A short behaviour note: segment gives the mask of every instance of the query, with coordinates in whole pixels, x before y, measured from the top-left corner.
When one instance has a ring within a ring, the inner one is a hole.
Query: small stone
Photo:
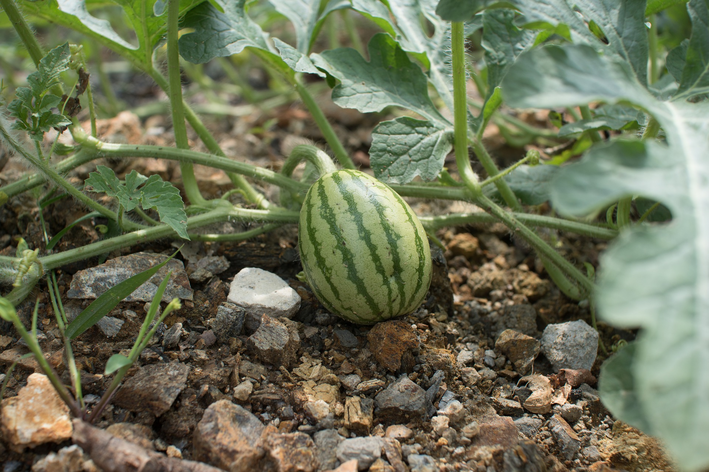
[[[460,255],[469,260],[475,258],[479,251],[480,245],[478,239],[468,233],[460,233],[455,235],[447,245],[447,249],[451,251],[455,256]]]
[[[543,423],[540,419],[532,417],[524,417],[513,420],[520,433],[524,434],[527,438],[532,439],[537,433],[541,427]]]
[[[549,427],[562,453],[566,460],[572,460],[580,448],[580,441],[576,433],[560,415],[554,415],[549,422]]]
[[[451,400],[453,401],[448,402],[444,407],[438,410],[438,414],[447,416],[452,424],[458,423],[465,417],[466,413],[466,409],[460,401],[456,400]]]
[[[228,296],[228,301],[242,307],[249,313],[260,317],[264,313],[274,317],[282,317],[291,318],[300,308],[301,299],[297,292],[282,279],[273,273],[257,268],[244,268],[233,279]]]
[[[594,462],[602,461],[603,459],[597,447],[593,446],[589,446],[582,449],[580,454],[588,461],[593,463]]]
[[[560,383],[568,383],[573,389],[585,383],[588,384],[596,384],[596,379],[589,370],[583,369],[560,369],[558,376]]]
[[[362,398],[358,396],[346,398],[344,418],[345,426],[349,430],[361,434],[368,434],[373,424],[373,417],[374,403],[372,399],[368,398]]]
[[[471,387],[477,385],[479,381],[480,383],[481,377],[480,375],[475,368],[471,367],[466,367],[461,369],[460,373],[464,384]]]
[[[104,316],[95,324],[102,332],[106,337],[112,338],[116,336],[119,332],[125,321],[111,316]]]
[[[383,389],[386,384],[385,382],[379,379],[372,379],[366,381],[360,382],[356,387],[354,393],[368,395]]]
[[[478,435],[480,431],[480,425],[474,421],[470,423],[463,427],[461,431],[464,437],[471,439]]]
[[[582,369],[591,370],[597,356],[599,334],[582,320],[571,322],[547,325],[541,339],[541,349],[556,371],[563,369]]]
[[[495,409],[500,415],[505,416],[519,417],[524,414],[524,410],[522,406],[517,400],[502,398],[493,398],[493,405]]]
[[[345,348],[354,348],[359,345],[359,341],[355,335],[351,332],[347,330],[343,329],[334,329],[333,333],[335,337],[338,341],[341,346]]]
[[[426,397],[426,391],[412,381],[405,375],[404,375],[384,390],[375,396],[375,400],[376,410],[379,415],[397,421],[401,420],[406,421],[410,419],[423,419],[427,413],[429,403]]]
[[[472,440],[471,446],[475,447],[486,446],[500,446],[504,448],[510,448],[517,444],[519,440],[519,433],[512,418],[505,416],[489,416],[481,419],[479,423],[479,432]]]
[[[527,388],[531,390],[532,394],[523,401],[524,408],[533,413],[544,414],[551,412],[552,396],[552,391],[551,384],[548,378],[542,375],[536,375],[536,374],[521,378],[519,383],[527,382]]]
[[[259,465],[262,453],[257,446],[260,437],[264,430],[264,426],[257,417],[247,410],[226,400],[220,400],[209,406],[197,426],[194,437],[194,454],[195,458],[228,471],[235,462],[245,469],[250,466],[252,470],[260,470]]]
[[[124,439],[145,449],[151,450],[154,449],[153,443],[154,435],[152,428],[144,425],[129,423],[115,423],[106,428],[106,431],[117,437]]]
[[[575,404],[570,404],[568,403],[561,406],[561,415],[568,423],[572,424],[577,422],[581,417],[583,413],[583,409],[579,406]]]
[[[456,361],[459,367],[462,367],[470,365],[474,362],[474,355],[472,351],[466,349],[462,349],[456,357]]]
[[[354,390],[357,386],[357,385],[361,383],[361,377],[356,374],[351,374],[340,377],[340,381],[345,388],[350,391]]]
[[[163,349],[167,350],[174,349],[178,347],[181,336],[183,332],[183,327],[182,323],[176,322],[166,332],[163,338],[162,343]]]
[[[230,265],[229,261],[223,256],[207,256],[200,259],[195,263],[188,265],[187,272],[191,281],[199,283],[205,282],[215,276],[227,270]]]
[[[497,377],[497,373],[493,370],[487,367],[482,367],[478,372],[482,380],[494,381]]]
[[[241,334],[244,326],[246,314],[245,310],[237,305],[229,302],[224,302],[218,306],[215,318],[208,320],[207,324],[213,331],[220,343],[226,343],[230,338],[238,336]]]
[[[27,385],[19,390],[17,396],[3,399],[0,415],[0,428],[4,439],[9,447],[16,452],[22,452],[27,446],[31,448],[46,443],[58,443],[71,438],[73,430],[68,408],[57,394],[48,378],[44,374],[32,373],[27,380]]]
[[[182,457],[182,451],[173,445],[169,445],[166,449],[165,454],[169,457],[180,459],[184,458]]]
[[[383,449],[387,460],[393,468],[394,472],[406,472],[406,467],[403,461],[403,453],[401,444],[398,440],[391,438],[383,438]]]
[[[391,320],[376,324],[369,332],[367,336],[370,350],[379,364],[390,371],[394,372],[402,368],[402,361],[406,364],[411,364],[409,368],[413,368],[413,356],[411,352],[419,347],[419,340],[416,331],[412,328],[410,324],[400,320]],[[403,370],[410,370],[405,365]]]
[[[507,329],[511,329],[531,337],[538,336],[537,324],[536,320],[537,314],[533,306],[529,304],[519,304],[504,307],[501,314],[496,324],[497,330],[496,335]]]
[[[536,339],[514,330],[508,329],[500,334],[496,341],[495,345],[513,364],[519,373],[523,375],[529,373],[532,369],[534,361],[540,350],[540,343]]]
[[[356,459],[358,464],[358,471],[367,470],[370,465],[380,458],[383,445],[382,438],[367,436],[369,437],[361,437],[346,439],[339,444],[336,451],[337,457],[343,463],[349,460]]]
[[[80,299],[95,299],[119,283],[135,275],[159,264],[168,259],[166,255],[145,253],[137,253],[114,258],[99,266],[79,271],[73,277],[66,297]],[[193,293],[182,261],[173,258],[164,266],[149,280],[132,292],[124,301],[141,301],[148,302],[152,301],[156,294],[159,286],[170,270],[172,273],[161,301],[168,303],[174,298],[193,300]]]
[[[428,455],[420,454],[410,454],[407,459],[412,472],[438,472],[438,467],[436,466],[434,458]]]
[[[345,462],[335,469],[333,469],[329,472],[357,472],[358,470],[358,462],[356,459],[352,459]]]
[[[296,353],[300,346],[300,338],[294,326],[262,314],[260,327],[248,338],[247,344],[260,360],[274,366],[288,366],[296,360]]]
[[[317,400],[313,401],[309,401],[305,403],[304,408],[307,415],[313,420],[318,423],[325,419],[330,413],[330,408],[327,402],[323,400]]]
[[[394,472],[394,468],[389,464],[381,458],[379,458],[368,468],[369,472]]]
[[[315,433],[314,440],[316,447],[316,451],[317,457],[322,468],[326,470],[331,469],[337,464],[337,458],[336,451],[337,447],[345,438],[340,435],[335,429],[325,429]]]
[[[265,460],[273,466],[271,467],[264,467],[260,470],[273,470],[281,472],[314,472],[318,469],[319,463],[314,449],[315,445],[312,439],[307,435],[300,432],[294,433],[278,433],[266,435],[262,442],[262,446],[267,452]]]
[[[168,411],[179,394],[185,387],[190,369],[187,365],[176,362],[166,364],[155,364],[142,367],[135,375],[127,380],[117,393],[114,399],[114,404],[133,412],[140,412],[147,411],[157,417]]]
[[[404,425],[392,425],[386,428],[385,437],[400,440],[407,440],[413,437],[414,433],[411,429]]]
[[[445,416],[435,416],[431,418],[431,426],[433,430],[437,435],[441,436],[450,426],[450,419]]]
[[[65,447],[56,452],[51,452],[46,456],[34,463],[32,467],[32,472],[70,472],[74,471],[89,472],[99,472],[93,461],[86,456],[81,448],[75,444],[69,447]],[[5,463],[5,470],[8,470],[8,463]]]
[[[234,398],[238,400],[243,402],[247,401],[251,394],[253,390],[253,383],[249,380],[245,380],[235,387],[233,393]]]

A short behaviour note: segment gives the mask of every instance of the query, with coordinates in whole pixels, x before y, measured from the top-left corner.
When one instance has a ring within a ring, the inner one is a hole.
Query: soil
[[[291,225],[246,242],[190,244],[189,249],[203,255],[225,256],[229,269],[202,282],[191,282],[195,297],[167,319],[164,327],[127,376],[126,381],[145,367],[177,361],[188,369],[187,381],[168,410],[159,416],[111,404],[94,425],[102,429],[125,423],[141,426],[143,445],[187,459],[199,458],[194,446],[195,430],[209,406],[225,398],[253,413],[265,425],[272,425],[280,433],[300,432],[313,438],[318,431],[331,428],[346,437],[375,436],[397,437],[405,458],[415,453],[432,457],[436,465],[428,469],[412,462],[378,461],[370,470],[481,470],[597,470],[667,471],[672,469],[656,441],[615,420],[602,405],[595,391],[599,367],[607,356],[600,350],[585,386],[564,382],[541,353],[534,362],[533,373],[550,379],[556,401],[547,413],[533,413],[519,404],[522,373],[495,347],[501,329],[529,330],[537,340],[548,324],[579,320],[592,324],[588,305],[567,299],[550,281],[534,252],[500,225],[488,227],[459,227],[437,233],[446,250],[434,249],[435,275],[429,295],[420,310],[401,318],[418,339],[393,369],[378,359],[383,347],[370,342],[371,327],[356,326],[329,315],[296,275],[301,270],[297,254],[297,229]],[[304,298],[293,324],[299,335],[295,361],[289,366],[267,365],[249,347],[253,326],[223,341],[205,336],[234,275],[244,267],[258,267],[278,274]],[[228,156],[278,170],[286,150],[305,139],[321,142],[321,135],[301,106],[291,106],[264,110],[252,105],[245,116],[206,119]],[[433,392],[433,412],[406,420],[374,411],[372,424],[359,430],[347,421],[343,406],[353,393],[341,380],[354,374],[373,388],[358,391],[359,398],[370,399],[404,375],[426,390],[440,380]],[[110,338],[94,326],[72,344],[88,397],[101,396],[112,378],[102,375],[109,356],[130,349],[139,329],[145,303],[122,303],[111,315],[125,322],[116,336]],[[33,248],[44,247],[36,199],[27,192],[0,207],[0,254],[13,255],[20,236]],[[173,145],[169,117],[157,114],[140,119],[129,112],[101,122],[98,133],[103,141]],[[357,164],[366,170],[371,128],[382,118],[339,109],[322,96],[320,102]],[[36,297],[40,298],[39,329],[41,345],[66,383],[69,377],[62,359],[62,343],[43,281],[19,311],[27,322]],[[606,242],[549,232],[545,236],[556,241],[559,251],[578,265],[588,261],[595,266]],[[6,472],[29,470],[39,459],[71,443],[47,444],[19,453],[0,440],[0,459]],[[172,162],[138,159],[121,162],[102,162],[124,175],[134,169],[146,175],[156,173],[180,186],[179,167]],[[87,212],[68,198],[46,207],[42,216],[52,234]],[[331,419],[318,420],[308,408],[308,390],[324,384],[335,385]],[[98,219],[84,221],[67,233],[56,249],[62,251],[99,240]],[[206,197],[219,197],[231,187],[228,177],[220,171],[198,167],[197,176]],[[0,361],[8,368],[14,353],[25,351],[15,332],[6,322],[0,326]],[[476,441],[486,434],[485,424],[507,424],[521,418],[538,419],[536,431],[492,427],[501,437],[484,444]],[[65,305],[77,304],[65,296],[74,273],[98,263],[96,257],[58,270],[58,281]],[[566,443],[554,430],[553,418],[561,418],[563,405],[576,405],[582,411],[574,421],[563,420],[576,442]],[[15,396],[33,370],[33,363],[24,361],[8,376],[5,398]],[[176,248],[172,241],[160,241],[124,249],[107,257],[144,252],[171,254]],[[463,417],[442,426],[438,410],[453,397],[465,407]],[[424,201],[411,201],[421,215],[460,210],[463,205]],[[486,140],[492,155],[523,155],[523,151],[506,148],[492,126]],[[634,335],[600,324],[601,341],[608,348]],[[0,171],[0,185],[14,180],[26,170],[15,156]],[[178,322],[183,329],[178,346],[163,349],[164,334]],[[512,307],[533,308],[532,326],[520,326],[520,317],[506,317]],[[80,167],[69,175],[74,183],[81,183],[95,167],[95,163]],[[237,386],[250,377],[253,389],[250,395],[234,397]],[[396,436],[391,426],[406,426],[411,432]],[[195,136],[191,136],[192,148],[205,151]],[[256,470],[267,470],[266,463],[255,463]],[[471,433],[471,424],[476,422],[481,430]],[[270,198],[276,198],[272,189],[263,189]],[[188,263],[184,250],[178,257]]]

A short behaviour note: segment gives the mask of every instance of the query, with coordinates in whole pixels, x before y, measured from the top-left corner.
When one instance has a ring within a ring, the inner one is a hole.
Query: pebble
[[[348,390],[351,391],[355,389],[361,382],[361,377],[356,374],[352,374],[346,375],[340,377],[341,384]]]
[[[233,393],[234,398],[242,402],[248,400],[248,399],[253,391],[253,383],[249,380],[245,380],[235,387]]]
[[[358,462],[356,459],[352,459],[345,462],[335,469],[333,469],[329,472],[357,472],[358,470]]]
[[[577,405],[568,403],[561,406],[561,416],[570,424],[576,423],[581,417],[583,413],[583,409]]]
[[[323,400],[307,401],[304,406],[305,412],[311,419],[318,423],[325,419],[330,413],[330,408],[327,402]]]
[[[167,260],[168,256],[149,253],[137,253],[114,258],[96,267],[78,271],[73,277],[67,294],[67,298],[82,299],[95,299],[116,285],[139,273]],[[149,280],[132,292],[124,301],[138,301],[151,302],[157,292],[158,287],[169,271],[173,272],[161,301],[168,303],[174,298],[193,300],[193,291],[191,287],[182,261],[173,258],[164,266]]]
[[[282,317],[291,318],[300,308],[301,299],[297,292],[282,279],[273,273],[257,268],[244,268],[233,278],[227,300],[245,309],[247,313],[259,316],[265,313],[273,317]]]
[[[214,318],[207,320],[206,324],[212,329],[217,338],[220,343],[227,343],[230,338],[239,336],[242,332],[244,326],[246,314],[245,310],[237,305],[229,302],[224,302],[218,306],[216,315]]]
[[[381,438],[369,436],[367,437],[361,437],[346,439],[339,443],[336,450],[337,459],[343,463],[353,459],[357,460],[359,471],[367,470],[377,459],[381,457],[383,442]]]
[[[545,376],[536,374],[520,378],[520,384],[526,382],[528,388],[532,393],[524,400],[522,404],[525,409],[533,413],[544,414],[551,412],[552,396],[552,389],[550,380]]]
[[[478,435],[480,431],[480,425],[476,421],[472,421],[463,427],[461,431],[464,437],[471,439]]]
[[[534,438],[534,437],[542,426],[543,422],[539,419],[534,417],[523,417],[513,420],[516,426],[520,432],[530,439]]]
[[[104,316],[95,324],[102,332],[106,336],[110,338],[114,337],[118,334],[124,323],[124,321],[118,318],[110,316]]]
[[[286,320],[281,321],[266,315],[261,315],[261,323],[257,330],[249,337],[247,343],[249,347],[261,361],[274,366],[283,366],[287,367],[296,360],[296,354],[300,346],[300,339],[296,327],[290,323],[286,324]]]
[[[467,412],[463,404],[459,401],[454,399],[446,404],[441,409],[439,402],[439,407],[438,414],[447,416],[452,424],[456,424],[463,420]]]
[[[593,446],[589,446],[582,449],[580,454],[589,462],[596,462],[604,460],[597,447]]]
[[[410,454],[407,459],[412,472],[438,472],[438,467],[436,466],[434,458],[428,455],[422,454]]]
[[[174,349],[178,347],[180,339],[182,335],[183,331],[183,326],[181,322],[176,322],[166,331],[163,337],[162,343],[163,349],[168,350]]]
[[[483,367],[482,369],[478,370],[478,372],[477,372],[482,380],[486,380],[493,381],[497,378],[497,373],[491,369],[487,367]]]
[[[0,428],[4,440],[11,449],[17,452],[21,452],[27,447],[31,448],[46,443],[58,443],[71,438],[73,429],[68,408],[55,391],[47,377],[43,374],[33,373],[28,377],[26,386],[20,389],[17,395],[3,400],[0,415]]]
[[[519,417],[524,414],[524,410],[522,406],[517,399],[493,398],[493,407],[497,410],[498,414],[505,416]]]
[[[67,471],[98,472],[99,470],[93,462],[86,456],[81,448],[75,444],[71,446],[65,447],[56,452],[51,452],[46,456],[40,459],[32,465],[32,472],[58,472]],[[8,470],[8,464],[6,462],[4,470]]]
[[[541,347],[540,342],[532,337],[511,329],[507,329],[500,334],[495,343],[496,348],[500,350],[513,364],[518,372],[523,375],[529,373],[532,369],[534,361],[540,351]]]
[[[471,367],[465,367],[460,370],[462,380],[464,384],[470,387],[474,386],[478,384],[482,378],[475,368]]]
[[[498,334],[506,329],[512,329],[528,336],[534,337],[538,336],[537,324],[536,320],[537,314],[533,306],[528,304],[520,304],[516,305],[507,306],[503,309],[502,313],[497,322]]]
[[[221,400],[214,403],[207,408],[197,426],[194,437],[194,455],[196,459],[207,462],[222,469],[229,470],[232,463],[238,462],[244,465],[251,465],[254,470],[259,470],[258,464],[263,453],[258,449],[257,444],[264,430],[264,426],[259,419],[247,410],[227,400]]]
[[[383,367],[392,372],[396,372],[401,368],[405,371],[410,371],[413,367],[413,358],[412,351],[419,348],[419,339],[416,331],[410,324],[400,320],[391,320],[376,324],[367,334],[369,349],[372,353],[379,364]],[[402,363],[407,364],[402,368]]]
[[[386,428],[385,437],[400,440],[408,440],[414,436],[413,430],[404,425],[392,425]]]
[[[474,362],[474,355],[472,351],[466,349],[462,349],[456,357],[456,361],[459,367],[464,367],[470,365]]]
[[[227,270],[230,265],[229,261],[223,256],[206,256],[195,262],[197,263],[189,264],[187,270],[190,280],[197,283],[202,283]]]
[[[343,348],[355,348],[359,345],[359,341],[355,335],[351,332],[347,330],[343,329],[334,329],[333,333],[335,337]]]
[[[572,460],[580,448],[580,441],[577,434],[563,418],[559,415],[554,415],[549,422],[549,427],[563,456],[564,456],[566,460]]]
[[[517,444],[519,440],[519,436],[518,431],[512,418],[505,416],[490,416],[479,419],[479,432],[472,440],[471,446],[475,447],[486,446],[500,446],[504,448],[510,448]]]
[[[450,428],[450,419],[446,416],[433,416],[430,421],[431,421],[431,426],[434,432],[439,436],[443,435],[444,432]]]
[[[153,440],[155,435],[152,429],[145,425],[129,423],[122,422],[124,423],[115,423],[106,428],[106,431],[117,437],[124,439],[145,449],[152,450],[154,447]]]
[[[460,233],[455,235],[447,245],[447,249],[451,251],[455,255],[460,255],[469,260],[475,257],[479,250],[479,240],[469,233]]]
[[[299,432],[294,433],[274,433],[266,435],[261,444],[267,452],[265,459],[266,465],[262,464],[258,469],[262,470],[310,472],[315,472],[318,468],[319,464],[315,449],[315,445],[312,439],[306,434]]]
[[[362,398],[358,396],[346,398],[344,416],[345,427],[349,430],[361,434],[368,434],[373,424],[374,401],[369,398]]]
[[[545,328],[541,340],[541,349],[556,371],[563,369],[582,369],[591,370],[597,355],[599,335],[594,329],[582,320],[549,325]]]
[[[190,369],[187,365],[176,362],[165,364],[154,364],[141,367],[139,371],[125,382],[118,391],[113,401],[117,405],[133,412],[141,412],[146,411],[157,417],[168,411],[179,394],[186,386],[187,379]]]
[[[314,440],[316,447],[316,454],[322,469],[326,470],[331,469],[337,464],[337,455],[336,453],[337,447],[345,438],[340,435],[335,429],[325,429],[314,433]]]

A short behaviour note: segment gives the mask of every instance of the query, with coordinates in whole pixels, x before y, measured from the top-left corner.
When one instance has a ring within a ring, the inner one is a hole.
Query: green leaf
[[[171,257],[151,268],[139,273],[116,285],[100,296],[78,315],[67,327],[65,334],[69,339],[73,339],[80,335],[91,327],[112,310],[124,299],[144,283],[150,279],[178,253],[176,251]]]
[[[571,40],[575,43],[590,45],[610,56],[620,57],[631,65],[640,82],[644,84],[647,82],[648,38],[644,15],[646,0],[529,0],[515,0],[515,4],[523,14],[528,27],[540,28],[545,27],[555,29],[560,23],[568,27]],[[605,35],[608,44],[604,44],[587,26],[592,21]]]
[[[593,118],[589,119],[583,119],[576,122],[565,124],[559,131],[559,136],[563,137],[590,130],[610,130],[637,129],[642,121],[642,113],[635,109],[627,106],[619,105],[605,105],[595,110]]]
[[[678,84],[681,80],[683,71],[685,67],[687,53],[689,46],[689,40],[685,39],[675,48],[668,53],[665,64],[669,72]]]
[[[277,38],[273,38],[273,43],[278,50],[283,61],[292,69],[297,72],[315,74],[325,79],[326,74],[320,71],[313,63],[310,58],[293,47]]]
[[[116,371],[124,367],[132,365],[132,361],[126,357],[120,354],[113,354],[106,363],[104,375],[110,375]]]
[[[647,6],[645,12],[645,16],[648,17],[659,12],[664,10],[687,2],[689,0],[647,0]]]
[[[308,54],[316,36],[316,33],[320,28],[327,15],[333,11],[350,7],[349,1],[343,0],[326,0],[323,2],[320,0],[269,0],[277,11],[287,17],[293,25],[296,35],[296,49],[303,54]],[[321,10],[321,3],[326,4]]]
[[[686,98],[698,93],[709,93],[709,40],[709,0],[690,0],[688,7],[689,13],[692,23],[692,33],[687,48],[684,67],[679,84],[678,94]]]
[[[504,177],[510,188],[523,204],[528,205],[539,205],[548,201],[551,187],[551,183],[557,174],[560,168],[554,165],[539,165],[535,166],[521,165]],[[489,196],[498,200],[502,200],[496,187],[491,185],[485,188],[490,190]]]
[[[353,48],[341,48],[325,51],[320,54],[312,54],[311,58],[316,66],[324,70],[342,82],[333,89],[332,98],[335,103],[343,107],[356,109],[363,113],[380,111],[389,106],[397,106],[411,110],[430,120],[442,123],[448,122],[440,114],[428,95],[428,86],[426,77],[418,66],[410,61],[407,55],[388,34],[379,33],[371,39],[368,46],[370,61],[368,62]]]
[[[482,46],[485,51],[485,63],[487,67],[488,87],[490,91],[494,90],[501,82],[508,68],[522,52],[529,49],[534,45],[535,33],[529,30],[518,28],[513,22],[515,15],[512,10],[495,10],[485,11],[483,15],[483,29]]]
[[[170,183],[162,181],[159,175],[153,175],[148,178],[138,173],[134,170],[126,176],[125,182],[121,182],[110,168],[99,165],[96,172],[92,172],[86,182],[87,190],[95,192],[102,192],[117,199],[126,211],[131,211],[139,205],[145,210],[154,209],[158,211],[161,221],[171,226],[179,236],[185,239],[189,239],[187,232],[187,218],[184,208],[184,204],[177,188]]]
[[[407,117],[400,117],[395,120],[382,122],[376,126],[372,133],[372,143],[370,149],[370,156],[373,169],[376,177],[381,180],[392,183],[408,183],[418,176],[427,181],[434,180],[442,170],[445,157],[451,151],[453,142],[453,128],[442,128],[428,121],[422,121]]]
[[[599,392],[605,406],[613,413],[622,412],[623,416],[623,421],[637,428],[650,434],[651,428],[646,419],[644,412],[640,406],[636,384],[632,368],[634,363],[636,353],[637,343],[632,341],[602,364],[599,380]]]
[[[497,0],[440,0],[436,9],[436,13],[444,20],[453,22],[456,21],[467,21],[473,17],[476,13],[487,8],[504,6],[511,7],[513,2]]]
[[[709,324],[709,229],[709,187],[705,184],[709,174],[709,103],[666,102],[658,100],[639,83],[627,64],[610,57],[598,55],[588,46],[542,47],[523,55],[510,69],[502,84],[509,106],[530,108],[575,106],[594,101],[629,103],[641,107],[656,119],[665,133],[667,143],[620,140],[593,148],[579,163],[563,168],[552,187],[552,204],[561,214],[586,215],[624,197],[643,196],[663,203],[673,213],[672,223],[664,226],[636,226],[624,231],[601,257],[596,305],[602,318],[617,327],[642,327],[632,367],[639,403],[651,429],[665,441],[671,454],[685,470],[701,470],[709,466],[709,455],[704,445],[709,433],[709,374],[709,345],[704,334]],[[621,420],[626,413],[616,412]]]

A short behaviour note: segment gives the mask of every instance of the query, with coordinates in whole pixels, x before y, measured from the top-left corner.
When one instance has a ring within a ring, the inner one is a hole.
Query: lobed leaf
[[[700,93],[709,93],[709,0],[690,0],[688,6],[689,13],[692,23],[692,33],[686,48],[684,64],[679,85],[678,94],[687,97]]]
[[[594,148],[577,164],[562,169],[552,188],[552,203],[561,214],[586,215],[624,197],[640,195],[663,203],[673,213],[671,224],[654,227],[638,226],[625,231],[602,256],[596,296],[600,315],[607,321],[621,327],[641,327],[633,362],[628,370],[633,379],[641,413],[650,429],[665,441],[671,454],[686,470],[701,470],[709,466],[709,458],[704,447],[709,431],[709,372],[705,369],[709,359],[709,289],[709,188],[705,183],[709,176],[709,103],[662,102],[648,92],[628,65],[613,57],[599,55],[589,46],[568,45],[539,48],[523,55],[510,69],[502,84],[508,104],[515,107],[557,107],[581,105],[593,101],[631,103],[644,109],[657,120],[665,133],[667,144],[629,140],[620,140]],[[638,413],[618,403],[613,411],[620,419],[637,420]]]
[[[550,200],[550,195],[551,185],[560,168],[555,165],[539,165],[535,166],[521,165],[503,178],[510,188],[524,205],[539,205]],[[499,200],[503,200],[495,186],[488,186],[491,190],[489,196]]]
[[[293,25],[296,35],[296,49],[303,54],[309,53],[317,32],[320,28],[327,15],[333,11],[350,7],[349,1],[345,0],[270,0],[270,2],[278,12],[287,17]],[[325,6],[321,8],[321,3]]]

